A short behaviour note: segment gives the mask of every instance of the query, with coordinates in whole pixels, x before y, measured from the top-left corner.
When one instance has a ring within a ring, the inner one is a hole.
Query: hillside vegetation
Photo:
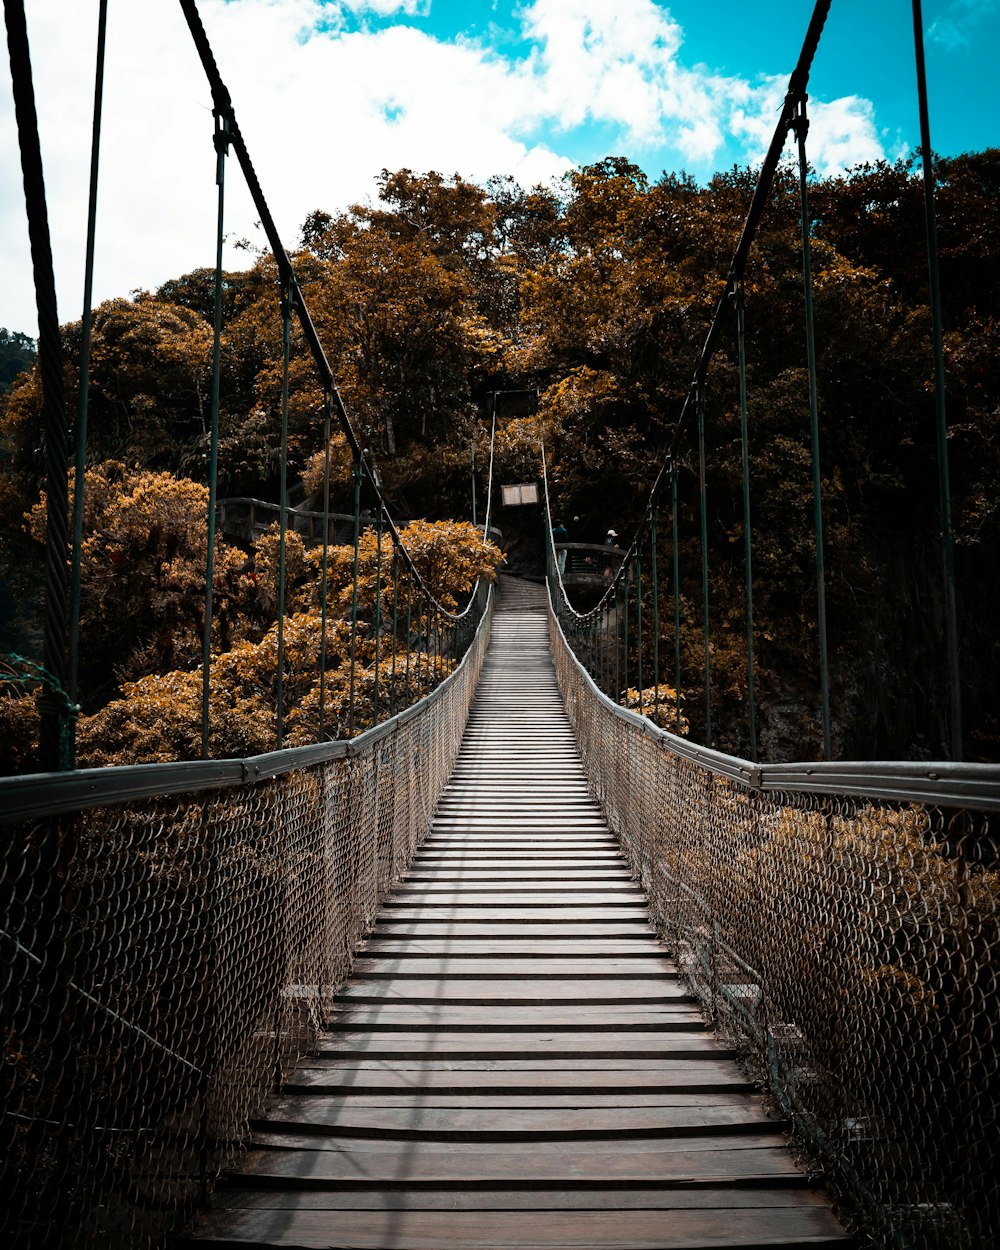
[[[397,516],[468,519],[474,463],[482,485],[493,405],[497,405],[497,480],[537,480],[539,436],[545,436],[553,496],[576,541],[599,541],[610,524],[627,537],[662,461],[721,291],[756,176],[738,168],[702,186],[679,174],[652,183],[630,162],[615,157],[570,173],[560,186],[525,190],[506,177],[478,186],[456,176],[384,171],[375,205],[308,216],[293,263],[347,408],[375,459]],[[843,758],[942,757],[947,739],[933,382],[921,181],[906,163],[871,166],[813,184],[811,208],[835,750]],[[208,437],[213,273],[201,269],[95,311],[92,355],[83,681],[84,712],[105,719],[80,737],[94,762],[130,758],[128,700],[182,688],[198,667],[198,600],[204,588],[202,522]],[[811,484],[797,185],[790,171],[779,175],[750,264],[746,288],[755,613],[762,749],[767,759],[815,757],[820,749]],[[1000,435],[1000,150],[940,161],[939,224],[968,758],[1000,758],[996,710]],[[225,278],[219,494],[276,499],[280,447],[281,325],[274,263],[265,257]],[[710,574],[717,746],[746,753],[741,464],[735,321],[709,376],[707,426]],[[27,372],[1,400],[3,576],[21,606],[3,625],[5,650],[26,650],[36,616],[42,478],[39,377]],[[217,646],[232,671],[253,668],[247,648],[264,646],[274,623],[266,547],[216,560],[224,592]],[[701,681],[701,589],[697,450],[693,435],[681,443],[680,518],[683,684],[697,691]],[[291,370],[289,460],[315,503],[322,477],[322,395],[305,346],[295,332]],[[351,510],[350,459],[343,438],[333,437],[333,508]],[[537,544],[539,516],[501,514],[507,536]],[[268,701],[246,708],[245,740],[218,743],[218,751],[251,749]],[[67,382],[74,394],[80,326],[64,327]],[[662,637],[672,636],[668,543],[663,540]],[[5,720],[21,725],[26,704],[6,700]],[[698,697],[688,698],[692,736],[700,737]],[[181,730],[154,749],[184,752]],[[292,612],[302,612],[311,592],[304,576]],[[302,680],[302,725],[308,726],[308,680]],[[239,681],[226,698],[250,697]]]

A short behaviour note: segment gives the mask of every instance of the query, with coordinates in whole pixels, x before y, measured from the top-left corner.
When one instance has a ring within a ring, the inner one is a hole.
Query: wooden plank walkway
[[[456,768],[413,869],[384,907],[319,1047],[255,1126],[255,1147],[183,1244],[192,1247],[281,1246],[416,1250],[584,1249],[851,1246],[822,1193],[810,1188],[784,1145],[785,1124],[767,1117],[724,1046],[714,1039],[647,923],[645,906],[591,797],[555,682],[539,598],[525,603],[507,591],[494,623],[494,637]]]

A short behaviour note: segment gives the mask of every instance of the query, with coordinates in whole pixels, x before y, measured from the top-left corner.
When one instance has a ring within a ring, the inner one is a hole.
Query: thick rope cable
[[[212,93],[214,110],[228,121],[229,141],[241,167],[261,225],[278,268],[280,284],[289,291],[296,316],[324,388],[329,392],[338,421],[355,459],[361,462],[364,476],[383,510],[385,527],[418,584],[440,613],[452,621],[460,620],[473,609],[477,601],[478,582],[465,608],[459,612],[451,611],[439,602],[427,586],[406,548],[383,495],[377,473],[353,426],[292,266],[279,234],[236,117],[231,96],[223,80],[195,0],[179,0]]]
[[[720,297],[700,354],[662,465],[650,493],[649,505],[654,505],[668,482],[669,464],[674,455],[697,395],[698,388],[704,381],[738,285],[742,280],[760,222],[766,207],[782,152],[794,120],[798,103],[805,95],[812,65],[829,12],[832,0],[817,0],[796,66],[791,76],[781,112],[764,159],[751,202],[728,272],[725,289]]]
[[[742,280],[761,219],[766,208],[779,162],[800,101],[804,98],[812,65],[833,0],[817,0],[795,68],[792,72],[780,115],[759,173],[754,192],[728,272],[725,288],[717,303],[711,324],[696,362],[692,378],[663,460],[650,492],[644,514],[620,568],[613,578],[600,602],[588,614],[577,613],[564,597],[565,605],[574,616],[583,618],[604,613],[610,598],[617,595],[626,565],[634,556],[663,490],[669,487],[677,448],[706,377],[739,284]]]

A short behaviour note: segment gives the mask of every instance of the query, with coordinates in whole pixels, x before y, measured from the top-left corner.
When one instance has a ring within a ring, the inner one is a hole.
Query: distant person
[[[555,520],[552,530],[552,540],[555,547],[569,542],[569,536],[562,520]],[[556,551],[557,566],[561,578],[565,573],[567,557],[568,552],[564,549]]]
[[[618,550],[618,533],[611,527],[607,533],[604,545],[610,549]],[[610,563],[605,567],[604,574],[605,578],[611,579],[612,573],[612,567]]]

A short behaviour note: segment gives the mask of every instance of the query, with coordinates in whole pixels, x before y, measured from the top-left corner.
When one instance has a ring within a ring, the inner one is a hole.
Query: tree
[[[89,393],[88,452],[95,460],[116,459],[154,469],[181,470],[202,462],[209,407],[212,330],[198,312],[142,294],[131,300],[113,298],[94,310]],[[11,471],[16,478],[36,491],[42,474],[39,434],[42,399],[40,378],[36,367],[13,388],[0,421],[0,433],[11,451]],[[79,322],[62,327],[63,351],[69,396],[77,392],[81,326]]]
[[[35,343],[30,337],[20,332],[9,332],[6,328],[0,327],[0,394],[9,391],[15,379],[32,365],[36,357]]]

